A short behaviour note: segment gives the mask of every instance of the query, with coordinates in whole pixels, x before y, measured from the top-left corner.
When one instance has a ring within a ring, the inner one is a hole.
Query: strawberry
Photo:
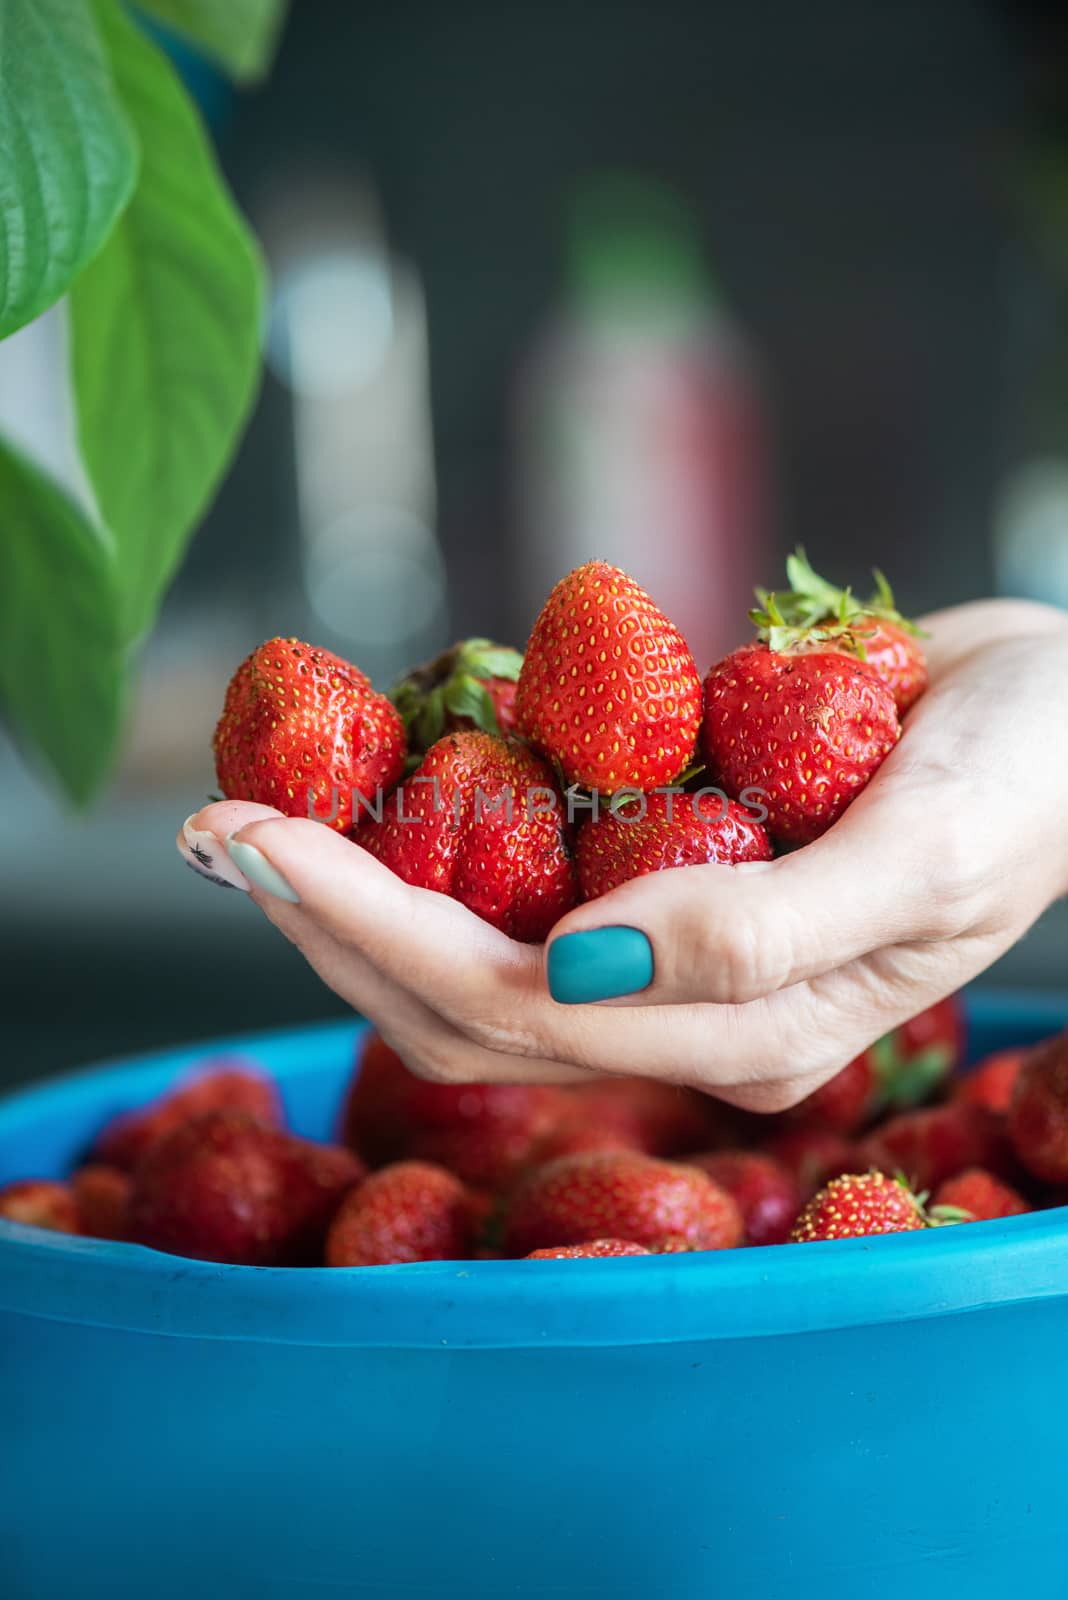
[[[147,1149],[159,1138],[181,1124],[210,1110],[231,1109],[242,1111],[269,1127],[281,1126],[282,1112],[277,1090],[273,1082],[240,1058],[225,1058],[206,1064],[151,1104],[116,1116],[103,1129],[92,1147],[95,1162],[131,1172]]]
[[[24,1225],[70,1234],[81,1233],[81,1220],[75,1196],[67,1183],[43,1179],[26,1179],[12,1182],[0,1189],[0,1218]]]
[[[850,1174],[833,1179],[813,1197],[798,1218],[790,1235],[791,1242],[812,1242],[914,1230],[928,1226],[928,1221],[918,1198],[904,1182],[877,1172]]]
[[[876,592],[866,603],[856,600],[849,591],[836,588],[814,572],[802,548],[786,559],[789,589],[770,593],[758,589],[759,608],[750,614],[762,640],[776,650],[794,646],[842,651],[868,664],[892,692],[899,714],[903,715],[927,688],[927,667],[918,628],[897,610],[890,587],[882,573],[875,570]]]
[[[577,882],[560,801],[549,769],[520,744],[477,731],[447,735],[433,746],[414,774],[385,806],[380,819],[370,819],[358,830],[357,841],[408,883],[450,895],[509,936],[523,942],[540,942],[577,900]]]
[[[646,1154],[659,1157],[673,1157],[708,1148],[725,1136],[730,1114],[721,1103],[695,1090],[655,1079],[627,1078],[602,1078],[576,1087],[569,1092],[571,1115],[589,1128],[617,1134],[621,1141]]]
[[[1008,1130],[1015,1152],[1029,1173],[1049,1183],[1060,1184],[1068,1183],[1068,1032],[1044,1042],[1031,1051],[1020,1069],[1013,1089],[1008,1118]]]
[[[888,1177],[901,1173],[917,1188],[930,1191],[968,1167],[979,1166],[1002,1172],[1011,1161],[1001,1119],[980,1107],[953,1102],[937,1107],[901,1113],[880,1126],[857,1146],[865,1165],[879,1169]]]
[[[747,1244],[755,1246],[785,1243],[801,1208],[802,1198],[796,1179],[784,1166],[765,1154],[742,1150],[725,1150],[688,1157],[687,1163],[701,1169],[733,1198],[742,1216]]]
[[[519,676],[516,704],[518,731],[561,770],[567,782],[610,794],[626,786],[648,791],[673,782],[691,762],[701,718],[700,680],[694,660],[682,636],[631,578],[619,569],[595,560],[573,571],[555,586],[534,625]]]
[[[564,1259],[609,1258],[631,1256],[648,1256],[651,1252],[641,1245],[629,1241],[617,1239],[598,1239],[582,1244],[541,1249],[532,1252],[525,1258],[530,1260],[545,1259]]]
[[[820,1128],[843,1134],[853,1133],[867,1122],[879,1101],[879,1079],[867,1050],[850,1062],[831,1078],[782,1115],[784,1122]]]
[[[712,772],[729,794],[744,802],[755,796],[767,811],[767,829],[777,841],[804,845],[826,832],[869,781],[901,735],[893,696],[870,667],[848,656],[824,650],[813,652],[798,648],[780,652],[760,643],[744,646],[710,669],[704,684],[703,750]]]
[[[854,1170],[858,1163],[857,1150],[840,1135],[829,1130],[806,1126],[777,1134],[764,1142],[763,1151],[788,1171],[795,1179],[803,1199],[808,1199],[830,1180]]]
[[[420,757],[446,733],[479,729],[495,735],[508,736],[516,730],[515,697],[522,657],[518,651],[479,637],[458,643],[431,662],[411,672],[395,686],[390,695],[404,723],[410,757]]]
[[[957,1082],[954,1088],[954,1098],[960,1102],[983,1107],[1001,1116],[1008,1114],[1016,1081],[1030,1052],[1024,1048],[1016,1048],[995,1053],[979,1063]]]
[[[576,853],[582,898],[591,900],[638,876],[676,867],[707,863],[733,864],[738,862],[771,859],[772,850],[766,831],[743,806],[705,795],[669,792],[635,796],[612,804],[579,830]]]
[[[317,1260],[325,1231],[344,1194],[363,1177],[363,1168],[349,1152],[324,1154],[308,1142],[264,1126],[240,1111],[219,1110],[180,1124],[148,1150],[135,1172],[128,1210],[130,1237],[140,1243],[178,1255],[246,1265],[301,1265]]]
[[[467,1259],[473,1241],[473,1218],[469,1196],[460,1180],[440,1167],[422,1161],[403,1161],[379,1170],[349,1196],[339,1209],[327,1236],[325,1258],[327,1266],[369,1266],[418,1261]]]
[[[80,1218],[80,1231],[92,1237],[120,1240],[127,1236],[127,1214],[132,1181],[129,1174],[115,1167],[92,1162],[76,1170],[72,1176],[71,1183]]]
[[[254,801],[275,807],[288,815],[318,818],[344,834],[353,826],[353,790],[373,799],[378,790],[388,791],[401,778],[406,752],[402,720],[387,697],[373,690],[368,678],[354,665],[331,653],[293,639],[274,638],[259,647],[245,660],[231,679],[213,741],[218,784],[226,798]]]
[[[494,1190],[504,1184],[529,1160],[535,1147],[554,1127],[568,1105],[563,1090],[547,1086],[515,1084],[445,1084],[426,1081],[413,1074],[378,1034],[371,1035],[350,1085],[342,1112],[342,1139],[374,1167],[408,1157],[447,1166],[469,1184]]]
[[[1033,1209],[1015,1189],[980,1167],[973,1167],[942,1183],[935,1192],[934,1198],[937,1208],[952,1208],[966,1214],[961,1219],[979,1221],[997,1219],[1026,1213]]]
[[[709,1250],[737,1246],[742,1236],[742,1219],[732,1198],[701,1171],[625,1151],[605,1151],[559,1158],[531,1171],[516,1187],[505,1221],[504,1247],[507,1255],[526,1256],[533,1250],[580,1244],[607,1237],[627,1239],[655,1251],[663,1249]]]

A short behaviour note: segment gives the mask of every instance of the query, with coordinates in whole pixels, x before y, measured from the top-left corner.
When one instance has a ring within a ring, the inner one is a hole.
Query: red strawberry
[[[127,1236],[128,1222],[127,1215],[132,1182],[129,1174],[115,1167],[92,1162],[76,1170],[72,1176],[71,1183],[81,1221],[80,1231],[92,1237],[120,1240]]]
[[[801,1208],[802,1197],[796,1180],[786,1168],[767,1155],[743,1150],[725,1150],[689,1157],[687,1162],[703,1171],[732,1196],[739,1209],[744,1223],[746,1242],[754,1246],[785,1243]]]
[[[830,1180],[855,1170],[858,1163],[856,1147],[834,1132],[816,1127],[805,1127],[787,1131],[767,1139],[763,1145],[764,1152],[784,1167],[795,1178],[803,1199],[808,1199]]]
[[[957,1082],[954,1089],[954,1098],[962,1102],[983,1107],[999,1115],[1008,1114],[1016,1081],[1030,1052],[1024,1047],[997,1052],[979,1063]]]
[[[562,809],[549,769],[522,746],[478,731],[448,735],[432,747],[416,772],[386,804],[380,820],[370,819],[359,829],[357,841],[409,884],[446,893],[519,942],[541,942],[555,923],[577,902],[577,883]]]
[[[25,1225],[70,1234],[81,1232],[81,1220],[75,1196],[68,1184],[44,1179],[26,1179],[12,1182],[0,1189],[0,1218]]]
[[[514,704],[522,657],[519,652],[479,637],[458,643],[431,662],[409,673],[390,693],[404,723],[410,755],[420,757],[446,733],[476,729],[505,737],[516,730]]]
[[[671,792],[637,796],[605,809],[579,829],[576,854],[582,898],[591,900],[638,876],[680,866],[708,863],[734,864],[738,862],[771,859],[772,849],[765,829],[737,802],[723,802],[714,796]]]
[[[96,1162],[131,1172],[147,1149],[160,1137],[182,1123],[212,1110],[226,1109],[241,1110],[266,1126],[281,1126],[282,1112],[276,1087],[272,1081],[242,1061],[223,1059],[214,1064],[209,1063],[152,1103],[114,1117],[103,1129],[92,1148]]]
[[[359,1068],[350,1085],[342,1113],[342,1139],[374,1167],[406,1156],[447,1166],[468,1184],[494,1189],[506,1183],[530,1158],[534,1149],[565,1113],[568,1103],[561,1089],[535,1085],[442,1084],[426,1081],[413,1074],[378,1034],[372,1034],[362,1053]]]
[[[673,782],[691,762],[701,718],[700,680],[694,660],[683,638],[638,585],[621,570],[595,560],[575,570],[556,584],[533,627],[519,679],[516,706],[519,731],[563,772],[566,781],[610,794],[626,786],[648,791]]]
[[[968,1214],[961,1220],[992,1220],[1029,1212],[1032,1208],[1014,1188],[981,1168],[973,1167],[942,1183],[935,1192],[934,1199],[937,1208],[951,1208]]]
[[[758,591],[761,607],[750,615],[759,628],[759,637],[775,650],[795,647],[839,650],[869,664],[894,695],[899,714],[903,715],[922,693],[927,685],[927,666],[917,627],[897,611],[892,592],[884,576],[876,570],[876,593],[866,602],[857,601],[849,591],[834,587],[815,573],[801,548],[786,560],[790,590],[772,592]]]
[[[1068,1032],[1044,1042],[1031,1051],[1019,1071],[1013,1090],[1008,1119],[1009,1134],[1016,1153],[1028,1172],[1050,1184],[1068,1183]]]
[[[623,1143],[652,1156],[673,1157],[708,1148],[725,1136],[730,1114],[721,1103],[692,1089],[654,1079],[628,1078],[603,1078],[569,1090],[570,1113],[565,1112],[564,1123],[577,1119],[588,1128],[617,1134]]]
[[[475,1234],[470,1198],[463,1184],[452,1174],[439,1167],[420,1161],[403,1161],[376,1171],[341,1205],[327,1236],[325,1260],[328,1266],[367,1266],[419,1261],[467,1259]]]
[[[313,816],[346,833],[353,825],[353,790],[373,798],[378,790],[388,791],[401,777],[406,752],[402,721],[387,696],[374,691],[368,678],[354,665],[331,653],[293,639],[272,638],[244,661],[230,682],[213,741],[218,782],[226,798],[254,801],[275,807],[290,816]]]
[[[704,752],[715,777],[729,793],[744,802],[758,799],[767,811],[767,829],[778,841],[807,844],[827,831],[868,782],[901,736],[894,697],[869,666],[831,651],[776,651],[760,643],[739,649],[712,668],[705,679]]]
[[[791,1242],[812,1242],[914,1230],[929,1226],[918,1197],[901,1181],[878,1172],[869,1172],[861,1175],[846,1175],[831,1180],[808,1204],[799,1216],[790,1236]]]
[[[805,1126],[809,1125],[844,1134],[855,1132],[869,1119],[879,1101],[879,1080],[869,1052],[864,1052],[783,1115],[785,1121]]]
[[[979,1166],[1002,1172],[1011,1159],[1001,1120],[982,1108],[954,1102],[942,1106],[899,1114],[880,1126],[857,1147],[865,1165],[877,1168],[889,1177],[901,1173],[918,1189],[930,1191],[968,1167]]]
[[[514,1256],[526,1256],[533,1250],[585,1243],[604,1237],[625,1238],[655,1251],[666,1247],[701,1251],[736,1246],[742,1237],[742,1219],[732,1198],[702,1172],[630,1152],[605,1152],[562,1157],[532,1170],[517,1186],[505,1222],[505,1252]]]
[[[631,1256],[645,1256],[652,1253],[644,1247],[629,1241],[615,1239],[600,1239],[581,1244],[532,1251],[526,1258],[530,1260],[545,1259],[564,1259],[607,1258]]]
[[[135,1173],[129,1206],[129,1235],[138,1242],[175,1254],[201,1259],[251,1265],[301,1265],[317,1259],[327,1227],[344,1193],[361,1178],[363,1169],[349,1152],[324,1153],[306,1142],[257,1123],[240,1111],[213,1111],[175,1128],[148,1151]]]

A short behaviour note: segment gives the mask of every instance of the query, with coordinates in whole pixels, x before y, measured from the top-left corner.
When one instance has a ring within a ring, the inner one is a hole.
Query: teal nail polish
[[[648,987],[653,980],[654,964],[651,943],[641,930],[624,926],[612,926],[560,936],[550,943],[547,960],[549,990],[553,999],[563,1004],[579,1004],[631,994]]]
[[[299,905],[299,897],[286,880],[255,846],[236,840],[232,834],[226,839],[226,850],[233,863],[255,886],[287,902]]]

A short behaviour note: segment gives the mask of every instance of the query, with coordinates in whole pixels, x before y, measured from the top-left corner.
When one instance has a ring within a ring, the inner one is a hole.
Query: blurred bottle
[[[751,357],[704,267],[691,217],[676,199],[659,188],[630,179],[606,179],[582,192],[574,211],[565,302],[542,329],[520,377],[515,418],[518,547],[516,563],[524,614],[532,619],[551,587],[563,573],[589,559],[606,559],[633,574],[687,637],[701,670],[746,638],[753,584],[770,581],[768,448]]]

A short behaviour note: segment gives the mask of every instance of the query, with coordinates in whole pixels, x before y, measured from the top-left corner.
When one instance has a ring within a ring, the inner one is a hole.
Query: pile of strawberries
[[[365,1265],[498,1256],[613,1256],[808,1241],[999,1217],[1057,1203],[1068,1180],[1068,1037],[995,1059],[955,1084],[962,1048],[959,1012],[952,999],[930,1009],[859,1056],[801,1105],[773,1118],[738,1113],[705,1095],[656,1081],[607,1079],[575,1088],[434,1084],[413,1075],[381,1038],[372,1035],[346,1099],[336,1144],[316,1144],[286,1131],[275,1086],[249,1064],[212,1065],[157,1103],[116,1118],[69,1181],[28,1180],[0,1190],[0,1216],[72,1233],[131,1240],[180,1255],[250,1265]],[[484,639],[466,640],[382,696],[353,664],[294,639],[268,641],[243,663],[230,683],[213,745],[222,792],[321,820],[373,854],[409,883],[449,895],[516,940],[540,942],[568,909],[642,874],[697,863],[735,864],[811,843],[835,823],[901,737],[903,719],[927,685],[922,643],[881,577],[865,602],[824,582],[799,552],[788,561],[789,589],[759,593],[753,638],[701,677],[681,634],[625,572],[595,561],[555,586],[521,655]]]
[[[422,1080],[374,1033],[366,1043],[340,1112],[336,1144],[314,1143],[285,1129],[277,1088],[254,1064],[238,1060],[208,1063],[160,1100],[110,1120],[70,1180],[25,1179],[0,1190],[0,1216],[59,1231],[134,1242],[179,1255],[252,1266],[367,1266],[430,1260],[610,1256],[698,1251],[883,1233],[1010,1216],[1068,1201],[1068,1033],[1032,1048],[1002,1053],[957,1077],[963,1042],[958,1004],[949,999],[874,1045],[800,1106],[771,1118],[736,1111],[699,1092],[641,1079],[607,1079],[576,1087],[445,1085]]]
[[[295,639],[273,639],[253,652],[232,678],[213,741],[218,781],[225,797],[269,804],[288,814],[315,817],[353,839],[412,885],[447,893],[517,940],[541,942],[564,913],[638,875],[680,865],[768,860],[776,847],[806,844],[826,831],[868,782],[901,735],[901,719],[926,686],[926,669],[919,634],[897,611],[884,579],[865,603],[823,581],[799,552],[788,561],[789,590],[759,593],[755,638],[701,676],[683,637],[632,578],[603,562],[589,562],[557,583],[536,621],[524,655],[480,638],[465,641],[402,680],[390,697],[376,692],[358,667]]]

